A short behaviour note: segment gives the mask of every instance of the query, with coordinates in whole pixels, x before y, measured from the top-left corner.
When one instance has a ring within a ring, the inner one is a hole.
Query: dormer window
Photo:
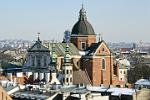
[[[86,48],[86,42],[81,42],[81,50],[85,50]]]

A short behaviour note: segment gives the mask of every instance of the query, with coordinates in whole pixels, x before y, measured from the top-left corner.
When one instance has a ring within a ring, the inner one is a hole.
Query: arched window
[[[86,48],[86,42],[81,42],[81,50],[85,50]]]
[[[102,69],[105,69],[105,59],[102,59]]]
[[[68,78],[66,78],[66,82],[69,82]]]
[[[124,73],[125,74],[126,74],[125,70]]]

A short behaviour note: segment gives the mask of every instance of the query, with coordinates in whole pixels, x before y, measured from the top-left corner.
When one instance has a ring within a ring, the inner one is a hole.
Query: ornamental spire
[[[57,57],[55,50],[55,45],[56,44],[52,43],[52,52],[51,59],[51,63],[56,63]]]
[[[86,20],[87,19],[86,14],[86,12],[84,8],[84,5],[82,3],[82,8],[80,9],[79,16],[79,20]]]
[[[38,33],[38,37],[37,41],[41,43],[40,37],[40,33],[38,31],[37,35]]]
[[[99,42],[103,41],[103,36],[102,38],[103,32],[102,32],[98,34],[100,36],[98,37],[99,39],[98,43]]]

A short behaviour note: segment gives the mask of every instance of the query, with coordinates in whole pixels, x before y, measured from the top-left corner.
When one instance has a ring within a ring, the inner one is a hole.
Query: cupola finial
[[[79,13],[79,20],[86,20],[87,19],[86,14],[86,12],[84,8],[84,7],[83,3]]]

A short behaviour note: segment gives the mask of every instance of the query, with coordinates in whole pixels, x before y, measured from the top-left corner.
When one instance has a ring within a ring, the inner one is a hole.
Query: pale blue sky
[[[41,32],[41,39],[44,40],[44,39],[48,40],[55,39],[62,40],[63,36],[63,32],[67,29],[71,31],[73,26],[76,22],[78,20],[79,12],[82,2],[84,2],[84,6],[87,12],[88,21],[91,23],[94,29],[96,34],[103,32],[104,34],[103,36],[106,42],[117,42],[121,41],[128,42],[137,42],[141,40],[148,42],[150,42],[150,0],[0,0],[0,39],[24,39],[35,40],[37,36],[37,32]]]

